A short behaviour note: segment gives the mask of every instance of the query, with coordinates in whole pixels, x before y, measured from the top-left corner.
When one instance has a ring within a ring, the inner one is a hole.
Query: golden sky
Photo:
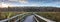
[[[0,6],[0,8],[7,8],[8,6],[8,4],[1,3]]]

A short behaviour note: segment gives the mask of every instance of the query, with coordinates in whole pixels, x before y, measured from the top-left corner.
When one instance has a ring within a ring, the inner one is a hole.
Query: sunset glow
[[[1,3],[0,6],[0,8],[7,8],[8,6],[8,4]]]
[[[6,4],[2,4],[2,7],[8,7],[8,5]]]

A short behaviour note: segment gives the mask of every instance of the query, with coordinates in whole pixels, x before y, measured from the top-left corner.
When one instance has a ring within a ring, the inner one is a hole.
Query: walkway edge
[[[49,22],[56,22],[51,20],[50,20],[38,15],[34,13],[33,14],[41,19],[46,21]]]

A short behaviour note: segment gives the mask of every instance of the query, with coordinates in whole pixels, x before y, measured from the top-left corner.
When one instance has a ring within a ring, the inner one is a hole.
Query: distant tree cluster
[[[10,7],[6,8],[0,8],[0,11],[17,11],[22,12],[20,11],[29,12],[60,12],[60,8],[54,7]]]

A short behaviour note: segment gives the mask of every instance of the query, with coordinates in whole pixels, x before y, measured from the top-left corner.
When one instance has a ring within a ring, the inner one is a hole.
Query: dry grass
[[[53,20],[57,22],[60,22],[60,12],[38,12],[37,14],[46,18],[49,19]]]
[[[15,15],[22,14],[24,12],[0,12],[0,20],[4,19],[9,18]]]

